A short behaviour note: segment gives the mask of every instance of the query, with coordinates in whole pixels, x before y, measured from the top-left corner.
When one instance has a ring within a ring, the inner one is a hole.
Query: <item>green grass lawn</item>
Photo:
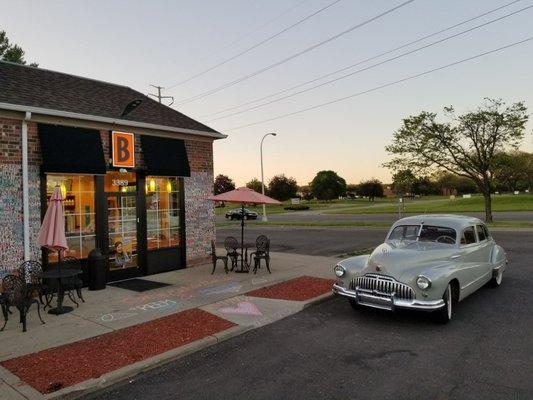
[[[405,206],[404,212],[411,213],[446,213],[469,212],[484,212],[484,200],[482,196],[474,196],[470,199],[458,198],[454,200],[441,197],[437,199],[407,199]],[[529,194],[524,194],[520,195],[493,195],[492,200],[492,207],[493,211],[533,211],[533,195]],[[374,204],[358,205],[354,207],[349,207],[327,210],[324,213],[339,214],[361,214],[384,213],[394,213],[398,212],[398,204],[396,198],[394,203],[385,204],[381,203]]]
[[[311,210],[324,210],[330,208],[334,209],[347,207],[347,208],[368,206],[368,200],[364,199],[348,199],[344,200],[318,201],[317,200],[303,201],[300,204],[309,206]],[[289,200],[280,205],[266,205],[267,214],[272,214],[288,212],[294,212],[285,210],[284,207],[291,205]],[[227,211],[240,208],[239,204],[226,203],[225,207],[219,207],[215,208],[215,215],[224,215]],[[393,204],[397,199],[389,198],[376,199],[375,204]],[[262,212],[262,205],[256,206],[246,206],[246,208],[261,214]]]

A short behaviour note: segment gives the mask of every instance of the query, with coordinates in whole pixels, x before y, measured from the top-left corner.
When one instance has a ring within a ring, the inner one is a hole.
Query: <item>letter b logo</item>
[[[118,167],[132,168],[135,166],[134,157],[134,136],[132,133],[120,132],[112,131],[112,152],[113,166]]]

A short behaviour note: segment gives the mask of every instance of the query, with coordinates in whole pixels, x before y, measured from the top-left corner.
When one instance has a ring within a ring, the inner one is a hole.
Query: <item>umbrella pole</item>
[[[244,214],[244,203],[242,203],[241,207],[242,212],[241,219],[241,271],[245,272],[244,271]]]

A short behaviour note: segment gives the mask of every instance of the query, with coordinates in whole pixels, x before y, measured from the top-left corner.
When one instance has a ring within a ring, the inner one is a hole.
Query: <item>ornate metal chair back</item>
[[[270,240],[265,235],[261,235],[256,238],[256,249],[257,253],[268,253]]]
[[[236,252],[239,247],[239,245],[238,241],[235,237],[229,236],[230,237],[226,237],[224,244],[226,250],[230,253]]]

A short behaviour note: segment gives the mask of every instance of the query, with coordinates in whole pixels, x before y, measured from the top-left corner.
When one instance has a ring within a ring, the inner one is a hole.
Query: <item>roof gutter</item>
[[[216,132],[208,132],[182,128],[176,128],[163,125],[139,122],[116,118],[111,118],[78,113],[37,107],[19,105],[0,102],[0,109],[4,109],[10,111],[27,112],[52,116],[97,122],[141,128],[157,130],[177,133],[188,134],[217,139],[222,139],[227,137],[227,135]]]

